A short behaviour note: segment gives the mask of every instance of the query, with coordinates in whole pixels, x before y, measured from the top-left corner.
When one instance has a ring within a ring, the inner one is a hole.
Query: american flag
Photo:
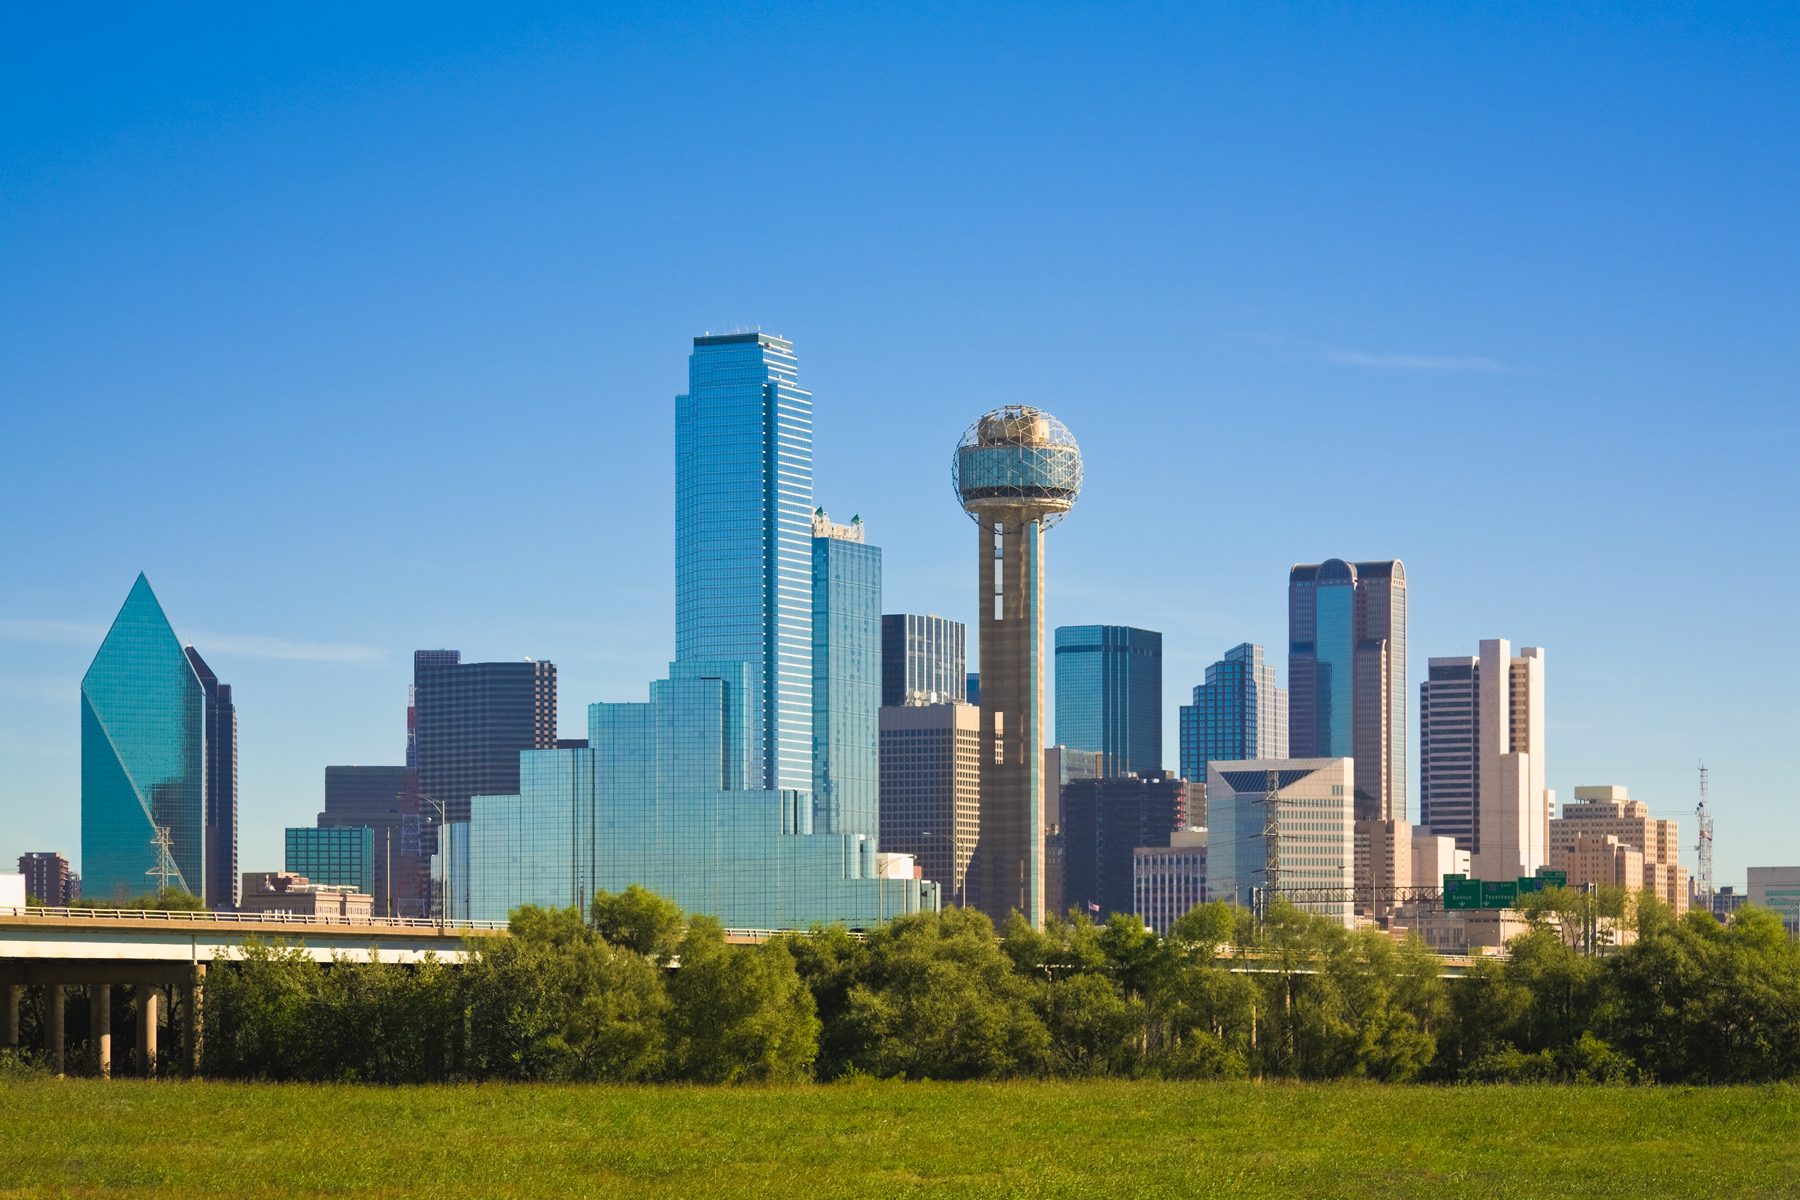
[[[1088,906],[1089,910],[1095,913],[1101,912],[1099,904],[1089,901]]]

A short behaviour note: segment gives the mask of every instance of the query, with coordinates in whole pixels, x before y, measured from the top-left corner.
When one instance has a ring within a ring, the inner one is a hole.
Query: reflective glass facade
[[[814,772],[812,784],[815,832],[876,834],[879,830],[879,714],[882,670],[881,549],[865,543],[826,536],[813,539],[813,599],[812,636]]]
[[[205,840],[206,876],[204,900],[212,911],[236,910],[240,883],[238,861],[237,721],[231,686],[220,682],[193,646],[184,649],[205,694],[206,792],[206,829]]]
[[[1074,749],[1101,753],[1102,775],[1106,777],[1162,770],[1162,634],[1129,627],[1094,625],[1062,627],[1055,630],[1055,743]]]
[[[1479,658],[1433,658],[1428,661],[1428,678],[1420,687],[1421,822],[1437,835],[1455,837],[1458,850],[1479,851],[1480,813],[1480,760],[1477,731],[1480,720]]]
[[[1207,896],[1246,907],[1253,904],[1255,891],[1264,887],[1267,879],[1267,789],[1269,772],[1274,771],[1278,788],[1280,884],[1285,888],[1341,888],[1343,898],[1319,903],[1297,897],[1299,908],[1350,923],[1354,920],[1349,895],[1354,873],[1354,762],[1341,759],[1272,759],[1209,763],[1207,786],[1209,815]]]
[[[306,877],[311,883],[354,887],[358,892],[372,896],[376,895],[374,830],[367,827],[314,828],[291,827],[285,830],[285,871]]]
[[[440,655],[444,652],[421,652],[416,656],[414,697],[415,755],[419,791],[445,804],[448,821],[467,821],[471,795],[511,793],[519,787],[519,751],[555,747],[557,709],[556,666],[546,661],[463,663],[418,662],[425,654]]]
[[[1062,895],[1057,912],[1072,908],[1088,912],[1096,922],[1104,922],[1114,913],[1135,913],[1135,848],[1169,846],[1172,834],[1187,828],[1186,782],[1158,772],[1154,777],[1074,780],[1062,787],[1060,801],[1063,854]]]
[[[809,791],[812,785],[812,396],[797,386],[797,362],[789,341],[755,333],[696,337],[689,365],[689,391],[676,399],[676,660],[704,662],[740,661],[750,664],[748,751],[756,766],[755,787]]]
[[[205,879],[206,793],[205,692],[144,575],[140,574],[81,684],[83,891],[88,898],[102,899],[131,897],[155,891],[159,881],[150,874],[158,859],[152,844],[158,826],[169,829],[177,874],[171,884],[201,896]]]
[[[1180,707],[1181,775],[1186,781],[1205,782],[1207,761],[1288,757],[1288,698],[1286,690],[1276,687],[1273,667],[1265,662],[1263,648],[1246,642],[1228,650],[1222,659],[1206,668],[1205,683],[1194,688],[1192,705]]]
[[[967,699],[966,626],[962,623],[933,615],[889,614],[882,617],[882,706],[891,707],[914,704],[978,703]]]

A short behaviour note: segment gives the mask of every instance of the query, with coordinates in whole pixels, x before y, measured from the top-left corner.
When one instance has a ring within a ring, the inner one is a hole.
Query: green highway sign
[[[1541,882],[1541,887],[1566,887],[1568,883],[1568,875],[1566,871],[1560,870],[1552,870],[1545,868],[1538,868],[1537,877]]]
[[[1513,907],[1516,902],[1519,890],[1517,881],[1480,881],[1480,907],[1484,909],[1503,909]]]
[[[1446,876],[1444,888],[1444,903],[1446,909],[1477,909],[1482,907],[1482,881],[1450,876]]]

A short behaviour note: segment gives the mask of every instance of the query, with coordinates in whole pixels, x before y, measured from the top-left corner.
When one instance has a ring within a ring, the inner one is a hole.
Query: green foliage
[[[665,965],[671,960],[684,934],[685,916],[679,906],[658,896],[637,884],[632,884],[623,893],[615,894],[600,890],[590,904],[590,920],[595,930],[608,942]]]
[[[107,899],[84,898],[73,901],[69,907],[76,908],[115,910],[184,911],[208,911],[202,899],[178,887],[171,886],[160,891],[147,893],[136,896]]]
[[[695,917],[679,946],[680,965],[670,983],[669,1055],[677,1078],[704,1083],[791,1082],[809,1078],[817,1054],[820,1026],[813,997],[800,978],[786,939],[773,939],[759,947],[728,946],[722,926],[714,917]]]

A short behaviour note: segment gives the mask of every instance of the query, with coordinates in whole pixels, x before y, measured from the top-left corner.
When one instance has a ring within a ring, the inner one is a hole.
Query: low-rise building
[[[1750,904],[1771,909],[1781,914],[1785,926],[1790,934],[1800,933],[1800,867],[1751,867],[1748,871],[1747,899]]]
[[[316,884],[301,875],[285,872],[251,872],[242,874],[242,898],[239,911],[255,913],[275,913],[305,916],[368,920],[372,914],[372,897],[349,886]]]
[[[1133,860],[1135,912],[1148,928],[1161,935],[1166,933],[1173,922],[1195,906],[1206,902],[1206,862],[1207,830],[1191,827],[1171,834],[1169,846],[1135,847]]]

